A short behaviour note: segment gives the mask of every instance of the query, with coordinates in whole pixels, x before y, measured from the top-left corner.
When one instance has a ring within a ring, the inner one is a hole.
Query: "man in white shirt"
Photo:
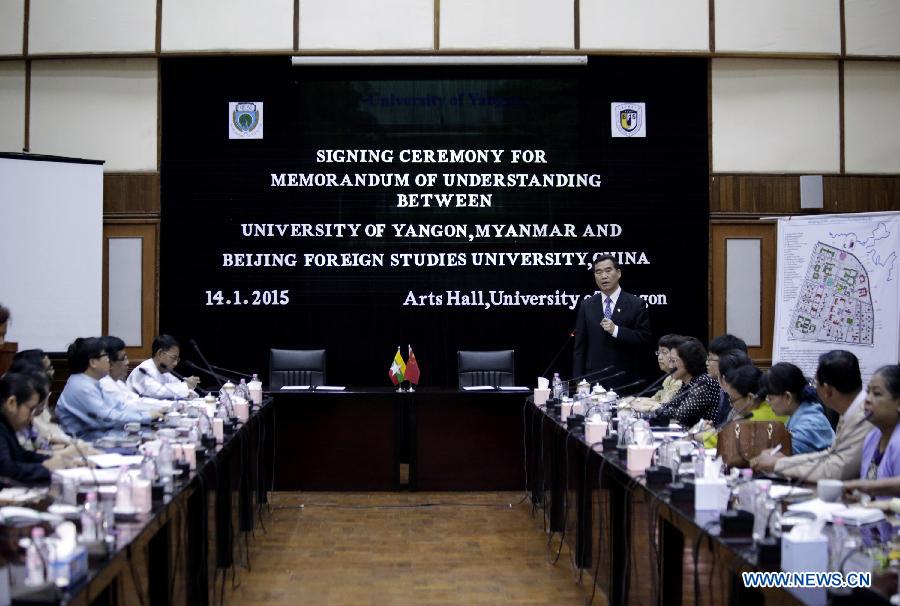
[[[110,357],[110,373],[100,380],[100,385],[104,392],[122,397],[126,405],[144,410],[156,410],[170,406],[170,401],[153,398],[142,397],[127,386],[126,381],[128,374],[129,359],[125,350],[125,343],[122,339],[112,336],[103,337],[106,351]]]
[[[199,383],[199,378],[195,376],[190,376],[183,379],[177,378],[172,372],[180,360],[180,347],[177,341],[170,335],[160,335],[152,342],[152,358],[146,360],[133,370],[128,377],[126,384],[131,391],[143,397],[157,398],[169,400],[196,397],[193,391]]]

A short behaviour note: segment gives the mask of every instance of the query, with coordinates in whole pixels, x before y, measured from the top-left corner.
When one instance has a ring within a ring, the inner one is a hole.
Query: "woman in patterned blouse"
[[[666,416],[679,423],[682,427],[690,428],[702,419],[710,420],[715,419],[719,402],[720,387],[717,381],[706,373],[707,352],[699,340],[693,337],[687,337],[671,350],[671,360],[675,368],[672,378],[682,381],[682,387],[671,400],[658,411],[657,416]]]

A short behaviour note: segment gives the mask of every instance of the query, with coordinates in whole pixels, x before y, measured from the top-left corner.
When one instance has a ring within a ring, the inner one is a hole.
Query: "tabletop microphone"
[[[214,378],[217,381],[223,383],[229,380],[229,378],[225,376],[204,368],[196,364],[189,360],[186,360],[184,364],[193,370],[204,374]]]
[[[667,373],[664,374],[652,383],[646,388],[634,396],[635,398],[644,396],[644,395],[657,387],[669,376],[674,372],[674,369],[670,369]]]
[[[591,378],[593,379],[596,375],[601,375],[609,370],[614,368],[614,365],[610,365],[606,367],[597,371],[593,371],[589,373],[574,377],[564,382],[564,384],[569,385],[576,382],[586,379]],[[624,371],[619,372],[611,376],[617,376],[620,374],[624,373]],[[606,379],[610,377],[598,377],[598,380],[602,379]]]
[[[187,399],[178,394],[173,390],[164,382],[151,375],[144,367],[138,366],[137,369],[140,373],[149,378],[155,381],[159,384],[171,394],[173,395],[175,400],[182,400]],[[162,364],[160,366],[165,369]]]
[[[564,341],[562,347],[558,351],[551,361],[547,368],[539,375],[545,378],[559,357],[566,348],[571,340],[575,335],[576,333],[574,329],[569,331],[567,338]]]
[[[170,369],[167,371],[181,381],[185,381],[184,376],[172,369]],[[194,387],[194,390],[198,391],[200,396],[204,396],[209,392],[198,386]]]
[[[713,436],[717,436],[725,430],[730,425],[734,423],[746,420],[752,417],[753,413],[754,412],[750,411],[742,414],[734,418],[728,419],[723,423],[712,428]],[[690,434],[693,435],[703,434],[705,432],[701,430]]]
[[[195,339],[191,338],[190,337],[189,342],[192,347],[199,356],[205,367],[212,372],[212,366],[199,348]],[[221,390],[224,383],[220,381],[218,385],[219,390]]]
[[[210,365],[211,368],[221,373],[225,373],[234,375],[239,377],[248,379],[252,379],[253,375],[221,367],[214,365]]]
[[[638,386],[646,382],[644,381],[646,380],[640,379],[628,384],[612,388],[617,394],[622,392],[624,390],[630,389],[630,388]],[[624,373],[624,370],[619,372]]]

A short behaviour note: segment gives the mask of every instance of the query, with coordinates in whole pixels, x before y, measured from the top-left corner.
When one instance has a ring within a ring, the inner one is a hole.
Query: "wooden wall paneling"
[[[112,172],[104,174],[104,216],[114,215],[149,216],[158,218],[160,211],[160,176],[158,172],[146,173],[119,173]]]
[[[762,339],[761,346],[749,348],[748,353],[757,364],[766,365],[771,363],[774,328],[775,307],[776,247],[777,230],[775,222],[770,221],[736,222],[715,222],[711,223],[711,250],[710,273],[711,273],[709,339],[726,331],[727,322],[726,313],[726,288],[727,284],[726,265],[726,248],[727,240],[732,238],[761,240],[761,300],[760,331]]]
[[[812,214],[846,212],[870,212],[896,210],[900,209],[900,177],[894,176],[859,175],[823,176],[824,207],[821,211],[800,209],[799,175],[748,175],[716,174],[710,176],[710,209],[714,218],[717,214],[733,215],[738,214],[765,216],[776,214]]]
[[[108,330],[108,260],[109,240],[113,238],[141,238],[143,242],[142,253],[141,334],[141,347],[127,347],[126,352],[131,360],[142,360],[150,357],[152,341],[158,330],[158,273],[159,223],[158,219],[106,219],[104,226],[103,314],[103,330],[105,335]]]
[[[900,177],[894,176],[853,176],[831,177],[826,176],[823,181],[824,211],[829,212],[861,212],[894,211],[900,210]]]
[[[800,212],[800,189],[798,176],[776,175],[710,175],[710,213],[751,213],[755,214]]]

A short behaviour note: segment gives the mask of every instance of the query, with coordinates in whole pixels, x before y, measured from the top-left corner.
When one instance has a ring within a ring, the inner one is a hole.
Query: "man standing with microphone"
[[[620,289],[621,267],[612,255],[602,255],[593,262],[594,279],[601,292],[583,300],[577,315],[574,351],[573,376],[582,376],[612,366],[617,370],[625,371],[622,383],[640,378],[643,355],[649,350],[652,339],[647,305],[644,300]]]

